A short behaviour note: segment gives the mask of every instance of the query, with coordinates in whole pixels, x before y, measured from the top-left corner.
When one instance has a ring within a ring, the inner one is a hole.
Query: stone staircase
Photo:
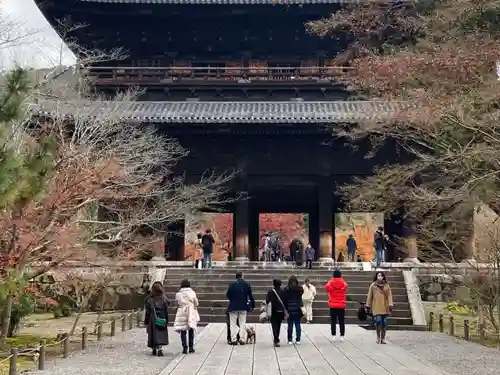
[[[317,297],[313,306],[314,323],[326,324],[330,321],[329,317],[328,298],[323,286],[331,277],[332,271],[325,268],[317,268],[312,270],[294,269],[290,267],[269,268],[263,269],[254,264],[247,264],[238,267],[234,265],[208,270],[198,270],[193,268],[181,267],[168,268],[166,274],[164,285],[168,298],[172,299],[178,290],[183,279],[189,279],[193,288],[197,294],[200,303],[199,312],[201,321],[200,325],[226,321],[225,312],[228,304],[225,294],[229,283],[235,280],[236,270],[241,270],[245,280],[251,284],[256,303],[256,309],[248,317],[248,322],[257,324],[261,303],[275,278],[280,278],[285,286],[290,275],[295,274],[302,284],[307,276],[317,289]],[[413,326],[413,322],[404,280],[402,273],[398,271],[387,271],[386,275],[391,286],[395,305],[390,322],[390,329],[421,329],[421,327]],[[358,301],[365,301],[368,287],[373,279],[374,273],[354,270],[342,270],[342,274],[349,286],[346,319],[347,324],[369,325],[365,322],[360,322],[357,318]],[[170,322],[174,322],[175,308],[171,312]]]

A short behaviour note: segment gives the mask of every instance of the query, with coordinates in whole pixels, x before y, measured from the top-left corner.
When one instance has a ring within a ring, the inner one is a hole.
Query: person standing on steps
[[[305,263],[306,268],[311,269],[312,269],[312,262],[314,261],[315,255],[315,250],[311,245],[309,242],[305,250]]]
[[[251,312],[255,307],[255,302],[250,284],[243,279],[243,275],[241,271],[236,271],[236,280],[229,285],[226,295],[229,301],[228,310],[230,322],[231,340],[231,345],[237,345],[239,341],[241,345],[245,345],[246,335],[246,323],[247,313]],[[238,341],[237,335],[239,332],[239,339]],[[238,328],[237,322],[239,322],[239,326]]]
[[[266,305],[269,305],[271,302],[271,310],[270,323],[272,328],[273,336],[273,343],[275,347],[280,347],[280,335],[281,325],[284,319],[288,319],[288,315],[283,301],[285,298],[283,289],[281,289],[281,280],[277,279],[273,279],[273,288],[269,290],[266,296]]]
[[[211,229],[207,229],[201,239],[201,245],[203,252],[203,268],[212,268],[212,259],[213,249],[215,242]]]
[[[330,309],[331,327],[331,333],[334,339],[336,338],[336,326],[338,321],[340,329],[340,340],[343,341],[345,334],[345,320],[346,298],[346,294],[348,290],[348,285],[342,277],[340,270],[335,270],[332,277],[325,286],[325,289],[328,294],[328,304]]]
[[[309,279],[307,278],[304,283],[303,288],[304,292],[302,296],[303,306],[305,311],[306,319],[306,323],[308,324],[312,322],[313,318],[313,310],[312,308],[313,302],[316,296],[316,288],[311,284]]]
[[[168,318],[168,307],[170,303],[165,296],[161,282],[155,282],[152,286],[150,295],[147,299],[145,305],[145,316],[144,323],[146,327],[148,338],[148,347],[152,349],[152,355],[163,356],[163,352],[162,347],[169,344],[168,329],[167,330]]]
[[[285,308],[288,313],[288,318],[287,337],[289,346],[293,344],[293,329],[295,326],[295,331],[296,337],[295,344],[299,346],[301,339],[301,323],[300,321],[303,315],[302,310],[302,296],[304,292],[303,288],[299,284],[297,277],[293,275],[289,278],[288,284],[284,291],[284,300]]]
[[[346,244],[348,257],[348,261],[353,262],[355,261],[355,256],[357,249],[357,244],[352,234],[351,233],[346,241]]]
[[[174,323],[174,330],[180,333],[182,348],[183,346],[183,354],[191,353],[195,353],[194,346],[194,335],[200,318],[197,309],[199,303],[196,294],[191,287],[189,280],[182,280],[179,292],[176,293],[176,301],[178,306]]]
[[[369,288],[365,307],[370,311],[373,317],[373,322],[375,326],[377,335],[377,343],[385,344],[387,326],[388,324],[388,317],[391,315],[393,307],[393,301],[392,292],[389,283],[387,282],[385,274],[382,272],[376,272],[374,279]]]

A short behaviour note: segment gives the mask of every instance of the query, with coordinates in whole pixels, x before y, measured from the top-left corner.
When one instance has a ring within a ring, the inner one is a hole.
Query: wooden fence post
[[[116,335],[116,320],[114,317],[111,322],[110,329],[110,336],[113,337]]]
[[[70,342],[70,338],[68,334],[66,334],[66,336],[63,342],[63,356],[64,358],[68,358],[70,349],[69,347]]]
[[[128,321],[129,325],[129,330],[133,329],[133,322],[134,324],[133,317],[133,313],[129,313],[129,317]]]
[[[479,330],[480,341],[483,345],[486,340],[485,329],[485,327],[483,323],[482,323],[478,326]]]
[[[102,340],[102,334],[103,334],[102,330],[103,326],[102,328],[102,324],[103,323],[99,322],[97,328],[97,340],[100,341]]]
[[[454,318],[455,317],[451,316],[449,318],[449,333],[451,336],[455,336],[455,325]]]
[[[9,362],[9,375],[17,375],[17,367],[18,349],[16,348],[12,348],[11,351],[10,350],[11,356]]]
[[[470,337],[469,322],[469,320],[464,320],[464,339],[468,341],[469,341]]]
[[[439,328],[439,332],[443,333],[444,331],[444,327],[443,314],[439,314],[439,322],[438,320]]]
[[[138,328],[140,327],[141,321],[141,312],[139,309],[136,313],[136,323]]]
[[[122,332],[126,331],[126,314],[123,314],[122,317]]]
[[[432,312],[430,312],[429,315],[428,327],[428,331],[433,331],[433,327],[434,313]]]
[[[41,340],[40,343],[39,353],[38,364],[38,370],[44,370],[45,368],[46,349],[45,347],[46,343],[46,341],[45,340]]]
[[[88,330],[86,326],[82,328],[82,339],[81,346],[82,350],[85,350],[87,348],[88,336]]]

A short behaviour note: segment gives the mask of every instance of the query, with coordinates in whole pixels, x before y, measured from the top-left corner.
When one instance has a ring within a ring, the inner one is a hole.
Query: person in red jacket
[[[333,272],[333,278],[331,278],[325,286],[325,289],[328,294],[328,302],[330,310],[331,326],[331,334],[335,340],[336,334],[336,326],[338,321],[340,328],[340,340],[343,341],[345,334],[345,318],[346,298],[346,294],[348,290],[348,285],[342,277],[341,273],[338,269]]]

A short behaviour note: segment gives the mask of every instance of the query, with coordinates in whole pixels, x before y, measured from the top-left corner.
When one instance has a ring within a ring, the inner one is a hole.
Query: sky
[[[7,46],[0,46],[0,65],[1,69],[7,69],[17,65],[25,67],[42,68],[55,66],[60,64],[67,65],[74,63],[75,59],[73,55],[61,40],[44,17],[35,4],[33,0],[0,0],[0,43],[5,40],[6,26],[15,25],[13,33],[16,38],[22,36],[19,43]]]

